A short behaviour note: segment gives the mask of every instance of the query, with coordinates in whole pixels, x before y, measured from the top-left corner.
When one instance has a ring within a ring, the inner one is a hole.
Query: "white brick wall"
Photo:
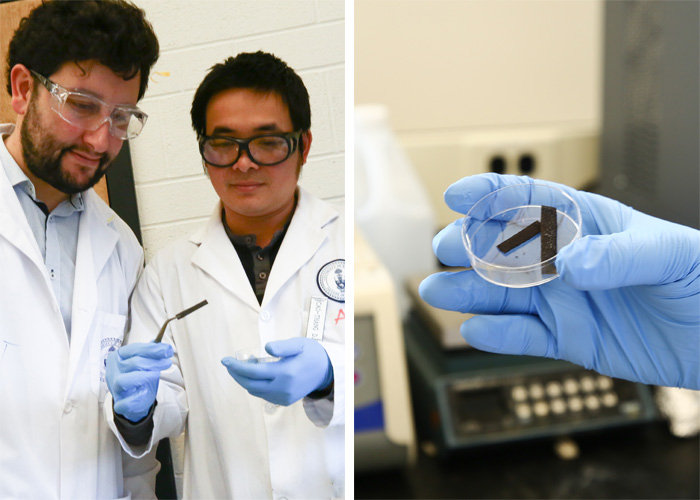
[[[205,221],[215,206],[217,196],[203,171],[189,113],[194,92],[210,67],[237,53],[261,50],[273,53],[289,64],[304,80],[311,98],[313,141],[308,161],[302,171],[300,184],[316,195],[340,205],[344,204],[344,130],[345,112],[344,1],[338,0],[134,0],[135,4],[144,9],[159,39],[162,55],[153,70],[148,90],[140,105],[150,116],[142,135],[130,143],[143,241],[147,259],[170,241],[186,236]]]

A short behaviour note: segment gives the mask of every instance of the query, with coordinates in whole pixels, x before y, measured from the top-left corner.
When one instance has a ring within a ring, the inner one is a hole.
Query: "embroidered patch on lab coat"
[[[345,302],[345,259],[337,259],[326,264],[319,270],[317,277],[317,281],[320,291],[327,297],[337,302]]]
[[[110,337],[112,338],[103,338],[100,345],[101,350],[100,353],[100,358],[102,361],[100,365],[100,382],[105,382],[106,372],[106,359],[110,353],[120,348],[122,344],[122,339],[116,338]]]

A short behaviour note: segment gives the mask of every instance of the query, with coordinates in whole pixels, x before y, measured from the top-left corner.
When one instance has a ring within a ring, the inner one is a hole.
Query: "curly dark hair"
[[[206,135],[206,108],[209,102],[216,94],[229,89],[249,89],[261,92],[275,92],[280,96],[288,108],[294,130],[309,131],[311,124],[311,112],[308,92],[301,78],[284,62],[272,54],[260,51],[253,53],[241,53],[234,57],[227,58],[224,62],[214,65],[196,90],[191,109],[192,126],[199,138]]]
[[[140,72],[139,100],[143,97],[147,86],[150,70],[159,57],[159,45],[151,24],[147,21],[143,10],[124,0],[85,0],[79,1],[54,0],[46,1],[32,11],[28,17],[22,19],[10,43],[7,61],[7,90],[11,95],[10,70],[19,63],[47,77],[58,71],[64,63],[97,60],[127,81]]]

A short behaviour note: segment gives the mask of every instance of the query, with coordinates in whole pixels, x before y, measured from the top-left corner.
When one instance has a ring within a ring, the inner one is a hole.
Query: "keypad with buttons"
[[[509,405],[513,410],[517,419],[521,421],[528,421],[534,418],[547,418],[554,420],[587,413],[594,414],[603,410],[616,410],[619,402],[619,397],[615,391],[614,382],[610,377],[584,372],[578,375],[570,375],[548,379],[544,377],[529,381],[525,384],[516,384],[511,387],[509,392],[511,401]]]
[[[611,378],[583,369],[579,371],[522,376],[513,376],[491,381],[464,381],[453,385],[449,391],[452,416],[458,436],[516,431],[520,429],[546,428],[559,424],[577,423],[614,418],[636,418],[642,409],[635,383]]]

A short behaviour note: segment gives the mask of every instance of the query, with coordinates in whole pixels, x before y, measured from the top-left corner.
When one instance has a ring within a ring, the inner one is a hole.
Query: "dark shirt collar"
[[[295,192],[294,199],[294,206],[284,226],[280,230],[276,231],[268,245],[263,249],[257,244],[257,238],[255,234],[239,235],[233,233],[226,222],[225,211],[222,206],[222,212],[221,216],[223,225],[226,233],[230,241],[235,245],[245,247],[251,250],[259,249],[266,250],[277,246],[286,233],[295,212],[298,201],[298,192]]]
[[[262,304],[266,288],[275,259],[296,210],[297,198],[295,193],[294,208],[283,228],[276,232],[268,245],[264,249],[257,245],[256,236],[252,234],[244,235],[235,235],[226,224],[225,212],[222,208],[222,220],[225,231],[228,237],[237,253],[242,266],[259,303]]]
[[[261,249],[256,240],[256,235],[252,234],[244,235],[237,235],[233,233],[227,224],[224,210],[222,208],[222,222],[226,233],[228,237],[233,244],[245,247],[252,251],[252,250]],[[291,216],[284,226],[284,227],[276,232],[267,246],[263,250],[268,249],[276,245],[286,232],[287,229],[291,221]]]

